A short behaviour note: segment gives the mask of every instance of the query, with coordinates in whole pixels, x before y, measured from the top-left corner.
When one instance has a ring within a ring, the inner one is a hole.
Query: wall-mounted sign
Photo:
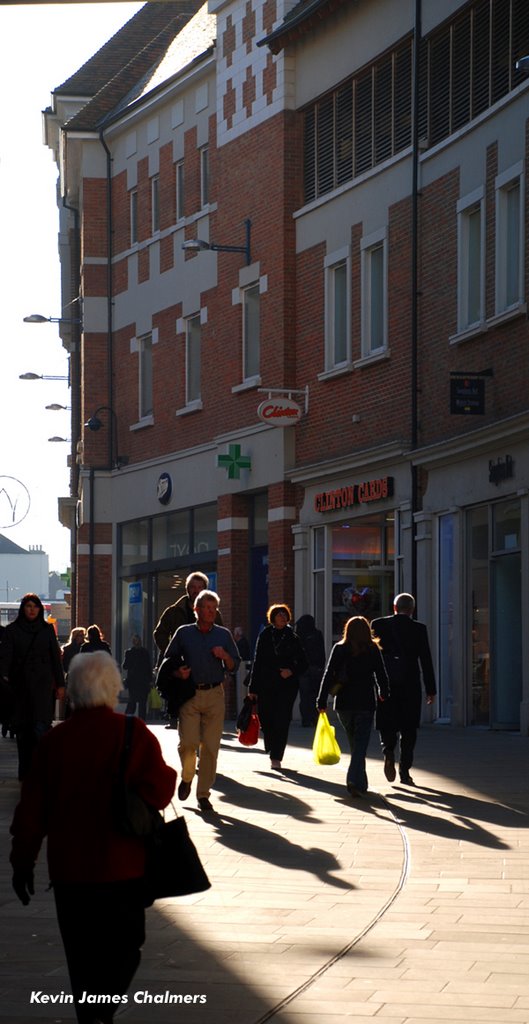
[[[228,447],[228,452],[217,456],[217,467],[226,469],[228,474],[228,479],[240,479],[240,473],[242,469],[246,469],[251,470],[251,457],[242,454],[240,445],[231,443]]]
[[[334,490],[321,492],[315,495],[314,504],[315,512],[327,512],[362,504],[385,499],[393,495],[393,477],[388,476],[341,487]]]
[[[493,376],[493,370],[490,368],[485,370],[472,372],[467,374],[460,371],[451,371],[450,392],[450,413],[465,415],[483,415],[485,411],[485,378]]]
[[[170,475],[164,471],[159,477],[157,483],[157,498],[160,503],[164,505],[169,504],[172,494],[172,481]]]
[[[285,427],[298,423],[302,416],[302,409],[294,400],[285,396],[275,396],[264,400],[257,408],[257,415],[264,422],[280,427]]]
[[[505,460],[500,457],[494,462],[493,460],[489,460],[489,481],[497,486],[503,481],[514,477],[514,460],[510,455],[506,455]]]

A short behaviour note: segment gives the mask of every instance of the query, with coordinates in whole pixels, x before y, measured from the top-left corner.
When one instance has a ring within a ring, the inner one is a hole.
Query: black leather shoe
[[[415,784],[411,776],[408,771],[400,771],[400,782],[405,785],[414,786]]]
[[[396,777],[396,772],[394,756],[391,754],[386,754],[384,761],[384,773],[386,778],[389,782],[393,782]]]
[[[185,801],[189,795],[191,790],[191,783],[181,780],[181,781],[178,787],[178,797],[180,801]]]
[[[202,797],[198,799],[198,803],[200,810],[204,813],[210,813],[215,811],[208,797]]]

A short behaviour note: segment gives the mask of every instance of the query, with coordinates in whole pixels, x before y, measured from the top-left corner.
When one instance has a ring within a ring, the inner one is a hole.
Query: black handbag
[[[255,703],[250,697],[245,697],[236,722],[236,727],[239,732],[244,732],[247,730],[250,723],[251,717],[255,709]]]
[[[134,716],[127,716],[125,727],[125,737],[118,770],[118,776],[113,788],[113,818],[115,826],[122,834],[143,838],[145,842],[146,858],[144,881],[144,906],[150,906],[157,899],[186,895],[206,890],[211,886],[196,849],[189,835],[185,818],[179,817],[166,821],[163,815],[149,804],[125,782],[125,772],[131,746],[134,726]]]
[[[194,844],[189,835],[185,819],[181,816],[162,823],[147,841],[145,879],[145,906],[150,906],[155,900],[192,894],[207,890],[211,885]]]

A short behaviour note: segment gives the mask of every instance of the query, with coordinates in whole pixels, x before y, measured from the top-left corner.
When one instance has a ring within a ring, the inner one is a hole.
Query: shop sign
[[[450,383],[450,413],[454,415],[483,415],[485,412],[485,380],[480,376],[473,377],[454,377]]]
[[[489,482],[497,486],[503,481],[514,477],[514,460],[510,455],[506,455],[505,460],[498,458],[495,463],[493,460],[489,460]]]
[[[268,398],[259,404],[257,411],[257,416],[264,422],[280,427],[285,427],[298,423],[302,416],[302,410],[298,403],[291,399],[285,396],[277,396]]]
[[[388,476],[349,485],[333,490],[321,492],[315,495],[314,506],[316,512],[326,512],[385,499],[393,496],[393,477]]]
[[[168,473],[164,472],[159,477],[157,482],[156,493],[158,501],[164,505],[170,502],[172,494],[172,481],[171,477]]]

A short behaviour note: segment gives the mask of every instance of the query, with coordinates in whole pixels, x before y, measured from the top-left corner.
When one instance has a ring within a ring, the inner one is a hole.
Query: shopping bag
[[[255,706],[253,700],[245,696],[241,709],[237,718],[236,725],[237,730],[241,732],[245,731],[247,729],[250,722],[251,716]]]
[[[330,765],[338,763],[340,759],[341,751],[335,736],[335,728],[331,726],[326,713],[322,712],[319,716],[316,728],[313,745],[313,752],[314,760],[317,764],[324,765]]]
[[[256,712],[252,712],[246,729],[239,731],[238,739],[240,743],[246,746],[250,746],[254,745],[258,742],[260,729],[260,721]]]
[[[189,835],[185,819],[181,816],[167,821],[163,821],[146,842],[146,865],[144,881],[145,894],[144,899],[145,906],[151,906],[155,900],[202,892],[210,888],[211,884],[204,869],[197,851]]]
[[[156,686],[153,685],[150,690],[148,698],[148,705],[150,710],[160,710],[162,707],[162,698]]]

